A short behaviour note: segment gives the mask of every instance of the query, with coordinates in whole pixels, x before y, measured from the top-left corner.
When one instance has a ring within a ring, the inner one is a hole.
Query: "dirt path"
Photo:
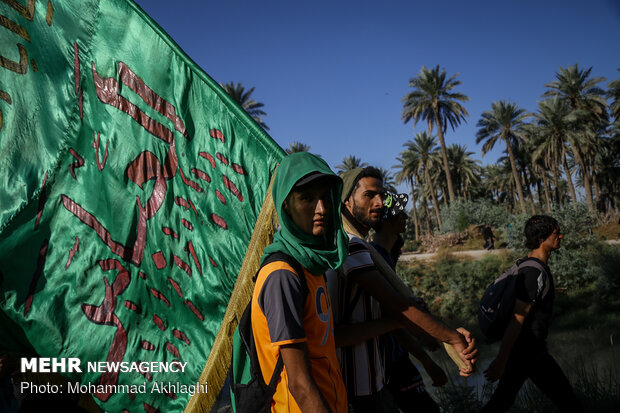
[[[479,259],[488,254],[498,254],[501,250],[496,249],[494,250],[478,250],[458,251],[450,253],[456,256],[467,256],[471,257],[475,259]],[[430,260],[435,257],[436,253],[404,253],[400,258],[401,261],[424,260]]]
[[[476,259],[481,259],[484,255],[489,254],[498,254],[502,249],[486,250],[478,250],[458,251],[450,253],[455,256],[467,256]],[[434,259],[436,253],[404,253],[399,259],[403,261],[422,260],[422,261]],[[605,242],[611,245],[620,245],[620,240],[607,240]]]

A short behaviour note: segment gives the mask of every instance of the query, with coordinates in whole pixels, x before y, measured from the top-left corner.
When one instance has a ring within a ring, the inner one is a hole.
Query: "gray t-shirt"
[[[266,279],[259,294],[258,303],[262,311],[266,318],[272,343],[280,342],[288,340],[307,338],[305,332],[303,325],[303,317],[304,293],[299,279],[296,274],[291,271],[283,269],[279,269],[271,273]]]

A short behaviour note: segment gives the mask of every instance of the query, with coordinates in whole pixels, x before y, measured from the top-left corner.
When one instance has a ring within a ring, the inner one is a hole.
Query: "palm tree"
[[[267,116],[267,113],[263,110],[264,104],[249,98],[256,88],[254,87],[246,91],[241,83],[234,84],[234,81],[226,84],[219,84],[230,96],[236,102],[265,130],[269,130],[268,126],[263,121],[261,116]]]
[[[481,118],[477,124],[478,130],[476,136],[476,143],[486,140],[482,148],[482,156],[492,149],[496,142],[500,139],[505,141],[514,180],[518,195],[521,208],[524,214],[526,212],[523,191],[519,175],[517,171],[515,157],[512,150],[512,143],[516,140],[525,140],[524,120],[529,117],[525,110],[510,102],[501,101],[493,103],[491,111],[486,111],[482,113]]]
[[[592,211],[594,207],[590,173],[591,161],[590,157],[597,147],[596,132],[607,119],[605,91],[597,86],[600,82],[606,81],[605,77],[596,77],[590,78],[592,67],[581,71],[576,64],[573,66],[569,66],[565,69],[560,67],[556,75],[557,80],[544,85],[550,89],[544,93],[542,97],[557,97],[567,102],[572,109],[581,111],[585,116],[582,117],[582,139],[570,143],[582,174],[588,207]]]
[[[534,173],[538,180],[538,186],[539,202],[542,208],[546,209],[547,212],[551,212],[551,200],[549,186],[549,169],[545,158],[541,157],[532,160],[532,165]],[[542,179],[542,188],[544,192],[545,199],[545,203],[543,204],[541,196],[540,180]]]
[[[438,150],[435,139],[427,134],[426,132],[420,132],[415,135],[414,141],[407,141],[404,145],[409,150],[413,152],[419,156],[419,162],[418,171],[423,173],[432,199],[435,210],[435,215],[439,226],[442,225],[436,193],[435,187],[431,178],[430,172],[435,157],[436,160],[438,154]]]
[[[475,153],[467,151],[466,145],[453,144],[448,147],[448,156],[450,163],[450,168],[451,174],[455,179],[456,186],[458,194],[464,198],[468,198],[468,190],[479,181],[481,170],[479,164],[482,163],[478,160],[474,160],[471,156]]]
[[[569,150],[569,142],[578,139],[577,130],[575,124],[575,118],[566,102],[556,98],[539,101],[539,109],[535,116],[535,126],[533,130],[535,136],[532,144],[533,150],[532,155],[534,162],[539,158],[544,158],[546,164],[553,172],[556,190],[558,190],[559,181],[558,164],[563,166],[573,202],[577,202],[576,194],[566,157]]]
[[[531,162],[531,155],[526,146],[526,142],[520,140],[512,141],[511,148],[514,156],[517,169],[521,181],[525,199],[525,201],[530,203],[532,216],[536,214],[533,192],[531,186],[533,180],[533,176]],[[528,137],[527,132],[524,132],[524,137],[527,141]],[[527,127],[524,127],[524,131],[526,131]],[[499,160],[502,161],[501,157]]]
[[[290,154],[300,152],[309,152],[311,147],[308,145],[296,141],[294,142],[289,144],[288,148],[285,149],[285,153]]]
[[[415,153],[409,150],[405,150],[400,153],[400,155],[396,160],[401,163],[392,167],[397,169],[398,171],[395,177],[395,182],[399,184],[407,180],[410,185],[411,191],[412,209],[414,221],[415,240],[419,239],[420,226],[416,206],[416,190],[414,186],[414,177],[417,181],[417,172],[419,168],[419,156]]]
[[[352,155],[349,155],[344,158],[341,164],[336,165],[338,175],[341,175],[346,172],[354,169],[367,167],[369,165],[365,162],[362,162],[361,158],[358,158]]]
[[[391,171],[382,167],[378,167],[377,169],[378,169],[382,178],[382,181],[384,190],[391,191],[389,192],[395,193],[398,191],[395,187],[395,179]]]
[[[454,129],[462,121],[469,115],[465,108],[458,102],[465,102],[471,99],[462,93],[451,91],[462,82],[456,79],[458,73],[447,79],[445,69],[439,69],[439,64],[435,68],[429,69],[423,66],[420,73],[417,77],[410,79],[409,85],[415,89],[402,99],[404,105],[402,118],[406,124],[410,119],[414,121],[414,126],[421,120],[426,121],[428,126],[428,134],[432,136],[433,126],[437,127],[438,134],[441,146],[441,153],[443,160],[443,168],[447,180],[450,203],[455,200],[452,178],[450,173],[444,134],[448,124]]]
[[[497,164],[490,164],[482,167],[482,171],[483,183],[488,194],[490,194],[491,200],[497,203],[501,202],[500,201],[500,197],[501,193],[500,187],[501,187],[500,183],[501,167]]]
[[[620,79],[616,79],[608,84],[608,98],[612,99],[612,103],[610,105],[610,109],[613,116],[616,122],[620,124]]]

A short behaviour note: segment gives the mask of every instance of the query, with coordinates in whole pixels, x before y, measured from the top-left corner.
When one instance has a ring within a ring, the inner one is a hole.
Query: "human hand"
[[[475,339],[471,333],[463,327],[460,327],[456,329],[465,339],[467,343],[467,347],[462,352],[466,359],[471,361],[472,364],[475,364],[478,360],[479,356],[479,352],[476,347],[476,343]]]
[[[469,355],[465,352],[470,344],[460,332],[454,330],[454,337],[449,342],[445,343],[447,352],[459,368],[459,374],[464,377],[468,377],[474,373],[474,366],[469,358]]]

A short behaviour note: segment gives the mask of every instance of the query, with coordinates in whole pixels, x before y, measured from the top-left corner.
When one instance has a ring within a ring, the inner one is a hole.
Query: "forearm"
[[[507,361],[513,346],[520,334],[525,319],[531,308],[531,304],[518,300],[516,300],[512,316],[507,326],[503,336],[498,355],[496,358],[497,359],[505,364]]]
[[[519,336],[521,329],[522,325],[513,316],[507,326],[502,339],[499,352],[496,358],[505,364],[507,361],[513,346]]]
[[[419,308],[416,304],[416,300],[405,296],[394,289],[384,277],[376,270],[356,274],[355,280],[363,289],[377,299],[381,305],[383,310],[391,317],[400,322],[407,328],[415,332],[422,330],[438,340],[451,344],[466,344],[461,335],[456,331],[450,328],[430,314]]]
[[[433,361],[422,347],[416,340],[409,331],[402,329],[394,331],[393,335],[407,352],[412,355],[425,366],[428,363]]]
[[[303,384],[297,381],[292,380],[291,374],[289,376],[289,390],[296,402],[302,412],[316,412],[325,413],[332,412],[312,379],[312,383]]]
[[[327,413],[331,411],[328,405],[317,386],[312,375],[311,370],[307,347],[306,343],[297,343],[284,346],[282,346],[280,351],[286,369],[288,380],[288,389],[300,408],[302,412],[314,412]]]
[[[457,344],[463,341],[461,336],[458,332],[444,324],[444,323],[429,313],[422,310],[415,306],[412,300],[408,300],[407,307],[399,310],[399,306],[393,306],[388,304],[386,309],[390,315],[394,317],[413,332],[421,333],[425,333],[442,342],[453,344]]]
[[[336,347],[342,347],[355,345],[389,332],[401,327],[399,323],[390,318],[380,318],[382,319],[373,320],[361,323],[345,324],[340,324],[336,326],[334,330]]]

